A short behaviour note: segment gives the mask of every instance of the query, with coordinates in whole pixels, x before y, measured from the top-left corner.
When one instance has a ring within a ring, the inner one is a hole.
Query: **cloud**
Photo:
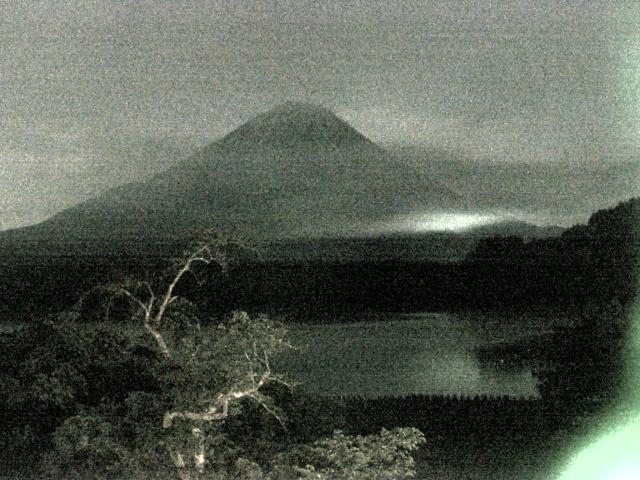
[[[508,218],[506,214],[485,213],[438,212],[439,213],[428,212],[430,213],[417,213],[399,216],[386,223],[372,227],[371,232],[375,234],[384,233],[409,233],[432,232],[462,232],[477,227],[494,223]]]
[[[638,120],[640,113],[640,17],[634,1],[603,5],[598,2],[456,2],[382,2],[362,1],[340,2],[131,2],[68,1],[51,3],[9,2],[0,6],[2,18],[0,52],[0,143],[3,147],[0,169],[0,194],[8,205],[30,205],[35,213],[24,224],[49,212],[32,179],[56,178],[67,170],[80,181],[85,168],[95,176],[88,184],[109,185],[113,178],[131,170],[121,159],[134,154],[142,139],[186,140],[192,148],[220,137],[253,116],[285,100],[310,100],[335,109],[376,142],[428,145],[486,161],[541,162],[574,157],[590,163],[603,156],[618,157],[636,151],[640,143]],[[50,204],[67,205],[63,192],[58,202],[51,193]],[[28,183],[31,189],[13,188]]]
[[[188,155],[200,145],[196,139],[186,138],[168,138],[94,137],[90,139],[81,136],[69,135],[61,139],[58,134],[40,132],[36,141],[27,145],[17,141],[5,145],[0,155],[0,231],[42,221],[65,208],[95,196],[111,187],[127,182],[143,180],[171,166]]]

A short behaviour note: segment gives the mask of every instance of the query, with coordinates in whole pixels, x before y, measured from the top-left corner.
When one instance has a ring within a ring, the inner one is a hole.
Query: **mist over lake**
[[[477,348],[495,343],[513,341],[540,333],[551,326],[552,320],[544,320],[545,327],[541,328],[539,318],[510,317],[506,314],[486,315],[481,314],[421,313],[406,314],[398,313],[371,314],[363,313],[335,317],[336,323],[294,325],[290,329],[291,341],[302,349],[287,354],[278,361],[278,366],[301,384],[297,387],[310,394],[375,397],[420,394],[472,396],[482,395],[493,396],[538,397],[537,382],[530,369],[497,368],[482,364],[476,354]]]

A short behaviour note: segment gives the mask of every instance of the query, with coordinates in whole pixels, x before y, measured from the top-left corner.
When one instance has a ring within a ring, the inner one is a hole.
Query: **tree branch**
[[[170,359],[171,357],[171,353],[161,333],[154,328],[151,323],[152,319],[152,310],[155,297],[149,285],[147,283],[150,293],[150,297],[147,305],[125,288],[121,288],[121,291],[142,308],[144,313],[143,322],[145,328],[154,338],[159,348],[161,353],[165,358]]]
[[[211,263],[212,257],[210,249],[208,245],[205,245],[190,255],[184,264],[177,273],[168,287],[164,295],[157,313],[153,318],[154,323],[159,324],[168,305],[173,302],[177,298],[172,294],[177,284],[184,274],[190,270],[193,263],[200,262],[207,264]]]
[[[260,399],[257,395],[253,394],[250,395],[251,399],[252,398],[278,421],[283,428],[285,427],[284,421],[283,420],[274,410],[267,406],[265,402]]]
[[[170,359],[172,358],[171,352],[161,333],[156,330],[147,322],[145,322],[144,325],[146,329],[155,339],[159,349],[161,353],[165,358]]]
[[[260,378],[256,383],[254,371],[250,372],[248,376],[252,383],[251,387],[243,389],[232,389],[226,393],[218,395],[211,406],[205,412],[194,412],[190,411],[184,412],[166,412],[163,419],[163,428],[170,428],[174,419],[186,419],[194,421],[205,422],[220,420],[228,417],[229,402],[247,397],[256,398],[256,392],[270,380],[277,379],[272,374],[268,363],[267,362],[265,371],[261,374]]]
[[[178,472],[178,476],[180,480],[191,480],[191,476],[189,472],[186,468],[186,464],[181,453],[177,450],[169,449],[169,454]]]
[[[192,435],[196,438],[197,444],[197,449],[194,455],[194,460],[196,469],[200,474],[204,473],[205,457],[205,437],[201,429],[195,426],[192,430]]]
[[[145,315],[145,319],[149,317],[151,313],[148,305],[145,304],[139,299],[126,289],[122,287],[121,286],[121,291],[137,304],[143,309]]]
[[[149,294],[149,301],[145,303],[127,289],[122,286],[121,291],[141,307],[144,313],[144,318],[143,320],[145,328],[154,338],[163,356],[168,359],[172,357],[171,352],[163,336],[156,328],[161,322],[168,306],[179,298],[173,294],[175,288],[178,283],[185,273],[189,271],[194,263],[199,262],[209,264],[214,259],[209,245],[204,245],[192,253],[177,272],[164,294],[158,310],[154,313],[153,308],[156,297],[151,286],[148,282],[139,282],[139,285],[145,286]]]

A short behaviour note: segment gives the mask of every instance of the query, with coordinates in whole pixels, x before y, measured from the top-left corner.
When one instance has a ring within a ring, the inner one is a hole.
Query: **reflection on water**
[[[503,323],[484,318],[446,314],[425,313],[408,315],[388,313],[382,321],[365,321],[345,323],[294,326],[289,330],[294,344],[302,347],[302,351],[288,353],[277,361],[278,367],[300,383],[299,389],[309,393],[326,395],[401,396],[412,393],[472,396],[478,395],[530,397],[537,396],[536,381],[529,369],[494,368],[480,363],[475,354],[478,347],[496,341],[514,340],[536,332],[541,326],[534,322]]]

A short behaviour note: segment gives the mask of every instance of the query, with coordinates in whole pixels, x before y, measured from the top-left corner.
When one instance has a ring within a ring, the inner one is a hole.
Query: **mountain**
[[[84,253],[135,252],[139,244],[169,241],[195,229],[212,226],[233,235],[265,240],[274,240],[304,237],[355,237],[366,226],[398,215],[417,211],[465,208],[463,200],[443,185],[429,179],[417,170],[404,165],[325,108],[301,103],[286,103],[258,116],[169,169],[144,182],[123,185],[64,211],[37,225],[0,233],[0,243],[5,251],[38,249],[47,252]]]

